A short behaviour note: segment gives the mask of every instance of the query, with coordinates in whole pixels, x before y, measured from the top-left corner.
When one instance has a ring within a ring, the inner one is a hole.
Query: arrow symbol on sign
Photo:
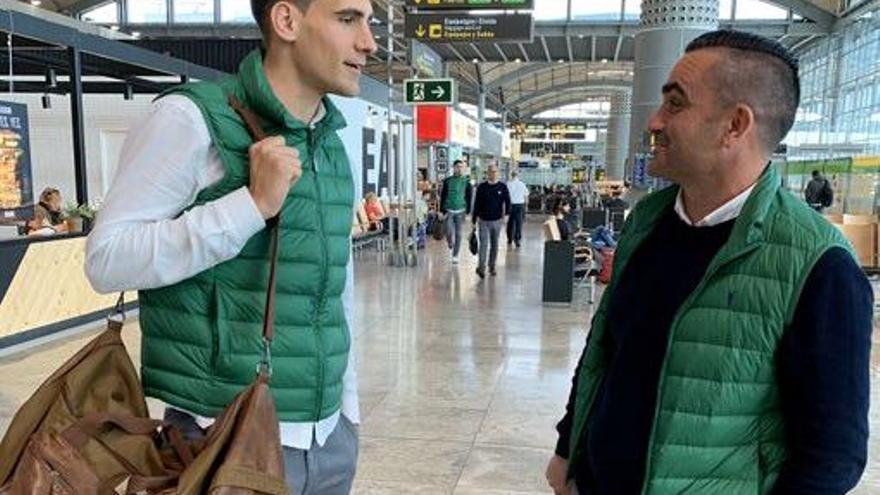
[[[415,31],[415,33],[419,38],[424,37],[424,36],[427,32],[424,27],[421,23]]]
[[[431,92],[433,96],[438,99],[442,98],[445,94],[445,92],[443,88],[442,87],[438,87],[434,89]]]

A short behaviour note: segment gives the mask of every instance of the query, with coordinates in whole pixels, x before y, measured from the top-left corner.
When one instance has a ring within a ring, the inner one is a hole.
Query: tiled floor
[[[576,294],[577,302],[570,307],[541,306],[541,246],[539,224],[529,224],[527,241],[521,250],[500,249],[498,276],[481,281],[474,275],[475,259],[462,252],[462,264],[452,267],[443,244],[432,240],[418,268],[389,268],[377,254],[369,250],[356,259],[356,340],[363,420],[359,471],[354,494],[487,495],[525,495],[550,493],[542,474],[555,442],[554,425],[562,413],[567,397],[571,372],[583,346],[590,309],[584,290]],[[4,430],[13,412],[43,378],[92,336],[94,332],[0,359],[0,433]],[[872,439],[872,460],[859,488],[853,494],[880,494],[880,460],[876,441]],[[139,352],[137,323],[129,324],[124,337],[135,360]],[[880,377],[880,355],[871,371],[875,385]],[[874,406],[871,417],[873,427],[880,426],[880,412]],[[871,404],[880,405],[880,398],[874,393]]]

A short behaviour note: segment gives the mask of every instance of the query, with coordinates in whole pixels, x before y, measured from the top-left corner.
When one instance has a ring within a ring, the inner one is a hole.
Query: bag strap
[[[270,230],[270,269],[263,323],[263,350],[260,362],[258,366],[258,374],[267,379],[271,374],[271,357],[270,348],[274,335],[274,323],[276,311],[276,305],[275,301],[276,289],[277,256],[278,252],[280,213],[266,221],[267,226]],[[230,93],[228,100],[230,105],[244,121],[254,141],[260,141],[268,137],[260,124],[257,115]]]

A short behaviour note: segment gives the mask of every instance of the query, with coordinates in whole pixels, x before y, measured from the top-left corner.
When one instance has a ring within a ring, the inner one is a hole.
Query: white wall
[[[52,95],[52,109],[42,109],[40,95],[0,94],[0,100],[10,101],[27,104],[30,127],[30,143],[35,198],[46,187],[51,186],[60,188],[65,202],[75,200],[75,183],[69,97]],[[103,197],[110,185],[117,166],[120,149],[129,130],[144,118],[155,95],[136,95],[134,100],[127,101],[120,95],[85,95],[84,100],[85,139],[89,198],[93,201]],[[373,143],[368,143],[368,153],[375,153],[375,171],[367,176],[367,180],[379,180],[379,150],[386,123],[383,109],[359,99],[332,97],[349,125],[340,132],[353,170],[356,197],[363,197],[364,163],[364,127],[376,130]],[[406,152],[405,160],[407,173],[412,173],[412,137],[410,131],[404,139]]]
[[[11,94],[0,94],[0,100],[28,104],[31,158],[35,199],[45,187],[52,186],[60,188],[64,202],[75,200],[75,181],[69,97],[52,95],[52,109],[42,109],[40,95]],[[84,99],[84,121],[88,188],[90,200],[95,200],[104,196],[117,165],[119,147],[131,125],[144,117],[153,96],[137,95],[134,100],[127,101],[120,95],[86,95]]]

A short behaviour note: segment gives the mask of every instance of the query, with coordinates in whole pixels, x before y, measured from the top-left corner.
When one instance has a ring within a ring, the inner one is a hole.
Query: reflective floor
[[[497,276],[481,281],[474,272],[476,258],[463,251],[459,266],[452,266],[444,243],[430,240],[417,268],[389,268],[381,255],[369,248],[356,257],[356,340],[362,413],[361,454],[355,494],[387,494],[524,495],[553,493],[546,487],[542,472],[556,442],[554,426],[564,410],[572,371],[584,343],[589,317],[588,290],[577,290],[572,306],[541,306],[541,224],[529,223],[522,250],[500,249]],[[0,359],[0,433],[17,407],[50,373],[95,333],[90,332]],[[872,439],[869,466],[855,495],[880,494],[880,444]],[[132,355],[137,361],[139,334],[136,321],[128,325],[125,336]],[[873,387],[871,429],[880,426],[880,398]],[[874,385],[880,380],[880,353],[876,353],[871,372]]]

